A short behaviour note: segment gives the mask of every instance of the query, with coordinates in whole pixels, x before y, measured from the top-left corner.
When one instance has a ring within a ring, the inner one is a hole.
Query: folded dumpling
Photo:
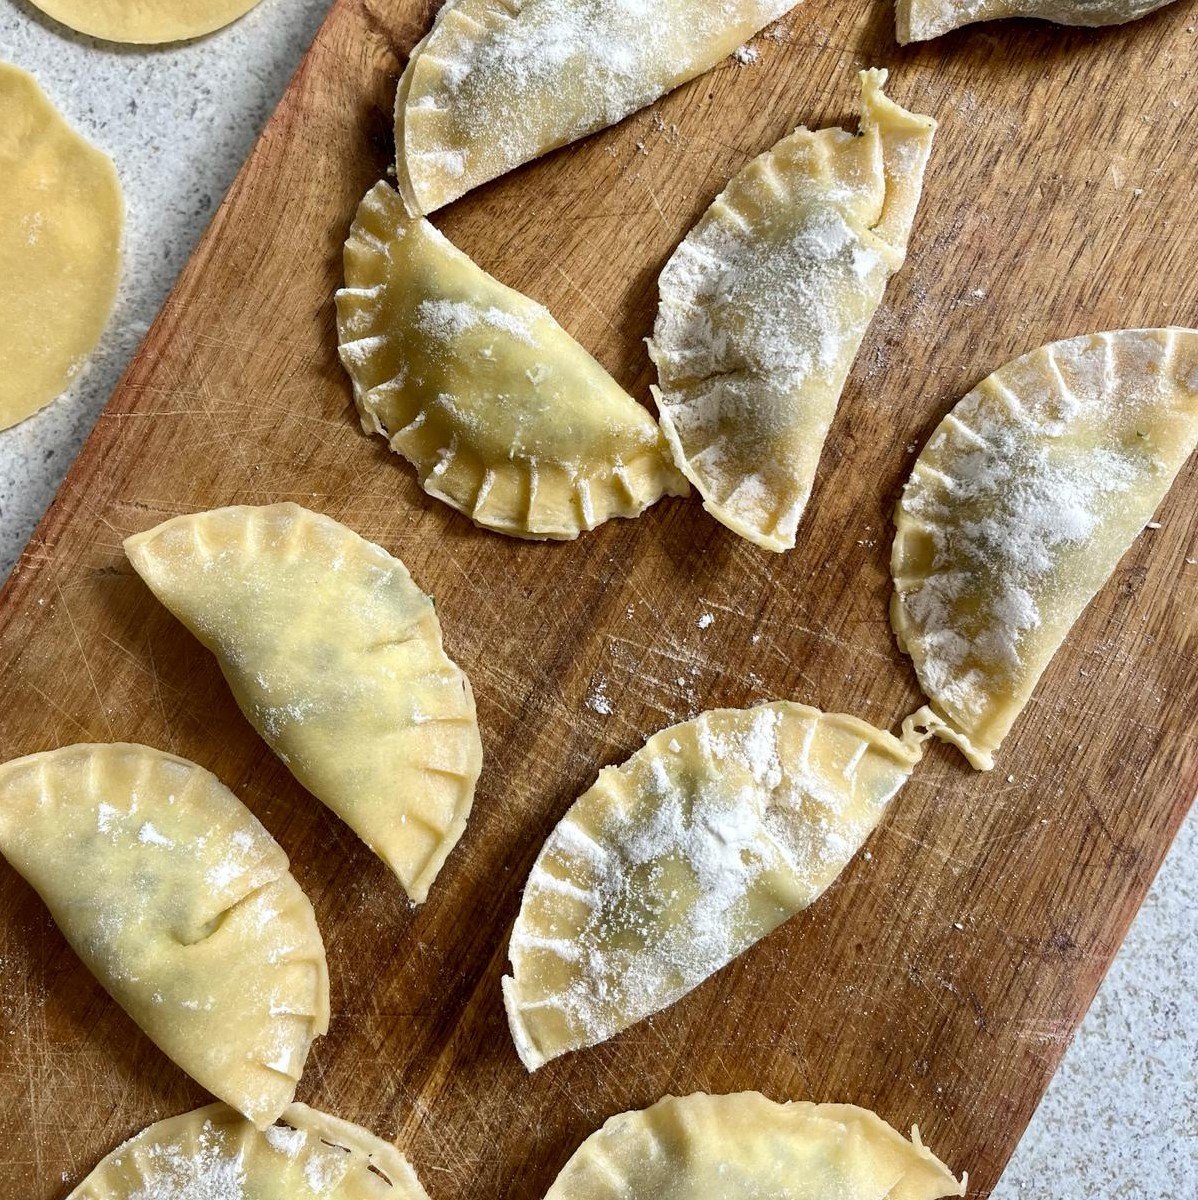
[[[913,718],[958,744],[976,768],[989,769],[998,748],[1070,628],[1148,521],[1198,441],[1198,329],[1124,329],[1048,344],[1001,367],[961,400],[937,427],[915,463],[897,510],[892,565],[895,588],[891,612],[900,645],[909,654],[931,707]]]
[[[596,1044],[672,1003],[819,896],[855,854],[921,757],[919,738],[898,739],[858,719],[786,701],[743,710],[715,710],[657,733],[622,766],[605,768],[552,831],[531,872],[510,941],[511,976],[502,982],[515,1047],[529,1071],[568,1051]]]
[[[709,512],[734,532],[770,550],[791,549],[844,383],[890,276],[902,266],[936,125],[931,118],[908,113],[883,95],[886,71],[863,71],[859,136],[838,129],[798,130],[742,169],[670,258],[660,277],[660,306],[649,350],[659,371],[658,408],[676,463],[698,489]]]
[[[108,1154],[66,1200],[428,1200],[410,1164],[394,1147],[357,1126],[297,1103],[284,1110],[279,1123],[260,1131],[225,1105],[215,1104],[153,1124]]]
[[[796,3],[790,0],[446,0],[428,34],[413,51],[398,87],[395,118],[398,184],[411,215],[427,214],[483,183],[568,142],[615,123],[718,62]]]
[[[402,562],[334,520],[290,503],[262,507],[238,506],[178,517],[125,541],[127,557],[158,598],[214,653],[242,711],[298,780],[338,815],[390,866],[414,902],[423,901],[435,876],[464,831],[481,767],[481,743],[471,687],[463,671],[445,654],[434,601],[417,587]]]
[[[138,744],[74,745],[0,764],[0,852],[43,898],[67,940],[104,986],[159,1047],[200,1084],[262,1128],[274,1121],[291,1101],[312,1041],[328,1029],[329,989],[325,954],[311,905],[288,870],[286,854],[244,805],[212,774],[191,762]]]
[[[544,1200],[746,1200],[928,1200],[965,1195],[965,1186],[921,1142],[916,1128],[910,1142],[873,1112],[850,1104],[776,1103],[753,1091],[727,1095],[694,1094],[684,1097],[668,1096],[647,1109],[615,1115],[583,1143],[563,1168]]]
[[[663,437],[647,410],[633,400],[542,306],[489,276],[424,220],[408,218],[395,191],[381,182],[364,197],[345,248],[345,288],[337,294],[340,354],[350,376],[364,430],[381,434],[416,467],[422,488],[488,529],[532,539],[571,539],[614,516],[633,517],[665,495],[685,494],[688,485],[672,465]]]
[[[954,29],[976,22],[1013,17],[1037,18],[1066,25],[1095,27],[1121,24],[1137,19],[1167,4],[1173,0],[896,0],[896,37],[901,44],[936,38]]]

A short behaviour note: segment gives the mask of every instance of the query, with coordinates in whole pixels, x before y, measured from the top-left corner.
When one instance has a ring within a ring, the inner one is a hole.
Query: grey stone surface
[[[22,0],[0,0],[0,57],[29,69],[73,124],[114,158],[123,182],[128,210],[123,284],[115,316],[89,369],[68,394],[17,428],[0,433],[0,576],[8,572],[269,113],[322,19],[329,0],[267,0],[238,23],[207,38],[178,47],[149,50],[109,46],[63,31]],[[1031,1196],[1070,1200],[1142,1200],[1198,1197],[1198,951],[1194,915],[1198,908],[1198,821],[1190,818],[1093,1007],[994,1196],[999,1200]]]

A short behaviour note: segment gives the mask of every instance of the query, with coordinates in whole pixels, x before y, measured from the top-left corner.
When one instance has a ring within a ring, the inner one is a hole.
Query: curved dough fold
[[[465,828],[483,755],[472,693],[466,675],[445,655],[436,610],[399,560],[330,518],[288,503],[262,507],[237,506],[175,518],[124,542],[130,562],[160,600],[214,653],[242,711],[300,782],[345,821],[397,875],[413,901],[419,903]]]
[[[120,184],[111,160],[70,128],[30,74],[0,62],[0,285],[3,289],[3,319],[0,323],[0,430],[31,416],[63,392],[77,375],[102,334],[114,304],[118,287],[124,207]]]
[[[1121,24],[1138,19],[1174,0],[896,0],[896,37],[901,44],[932,39],[971,23],[1014,17],[1035,18],[1070,26],[1098,27]]]
[[[312,1040],[328,1030],[329,990],[325,953],[310,903],[288,870],[287,856],[250,812],[214,775],[189,761],[137,744],[73,745],[0,765],[0,852],[43,898],[67,940],[103,985],[158,1046],[196,1081],[261,1127],[273,1122],[291,1101]]]
[[[860,720],[789,702],[777,702],[746,710],[715,710],[657,733],[623,765],[602,770],[595,784],[573,804],[545,843],[528,880],[510,943],[512,974],[502,982],[515,1047],[529,1071],[568,1051],[596,1044],[677,1000],[820,895],[856,853],[921,756],[917,737],[902,741]]]
[[[408,217],[395,190],[380,182],[363,199],[345,249],[345,288],[337,293],[340,354],[350,376],[364,430],[381,434],[416,467],[423,489],[488,529],[519,537],[571,539],[614,516],[633,517],[665,495],[686,494],[687,483],[673,468],[662,435],[648,412],[633,400],[542,306],[489,276],[424,220]]]
[[[355,1125],[297,1103],[285,1109],[278,1124],[260,1131],[224,1104],[214,1104],[151,1125],[107,1155],[66,1200],[428,1200],[410,1164],[394,1147]]]
[[[581,1145],[562,1170],[544,1200],[712,1200],[894,1200],[928,1200],[965,1195],[965,1186],[921,1142],[916,1128],[910,1142],[870,1110],[847,1104],[775,1103],[755,1091],[726,1095],[694,1094],[684,1097],[668,1096],[647,1109],[615,1115]]]
[[[426,37],[414,48],[397,90],[395,121],[398,187],[412,216],[430,213],[470,190],[560,146],[615,123],[711,67],[793,6],[793,0],[447,0]]]
[[[930,707],[911,718],[959,745],[976,768],[986,769],[1066,634],[1157,508],[1198,441],[1198,331],[1178,328],[1124,330],[1084,336],[1044,346],[1001,367],[961,400],[938,426],[917,459],[896,512],[891,615],[900,645],[910,656]]]
[[[706,510],[734,532],[773,552],[790,549],[811,490],[822,448],[850,368],[889,279],[902,265],[936,125],[931,118],[906,112],[883,95],[886,71],[862,71],[860,136],[838,129],[798,130],[740,171],[678,248],[660,275],[660,305],[650,349],[661,382],[655,396],[676,463],[701,493]]]

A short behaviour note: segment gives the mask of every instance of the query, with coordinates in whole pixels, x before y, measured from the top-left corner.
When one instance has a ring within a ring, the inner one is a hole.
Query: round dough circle
[[[0,280],[5,281],[0,297],[0,429],[8,428],[42,408],[67,388],[98,340],[113,308],[119,278],[123,207],[121,187],[111,160],[71,129],[29,73],[0,62]]]
[[[55,20],[79,32],[109,41],[138,44],[154,44],[180,41],[200,37],[231,23],[256,6],[259,0],[31,0],[37,7]]]

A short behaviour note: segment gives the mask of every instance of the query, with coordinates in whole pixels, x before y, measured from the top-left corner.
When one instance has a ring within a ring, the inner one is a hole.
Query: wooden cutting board
[[[1031,23],[985,26],[904,52],[893,43],[891,8],[861,0],[811,0],[757,42],[757,63],[728,62],[617,127],[495,183],[438,215],[437,224],[485,268],[545,303],[633,394],[647,399],[656,274],[674,246],[734,171],[795,126],[850,122],[859,67],[890,65],[895,99],[942,122],[907,265],[891,285],[847,386],[795,552],[775,557],[722,530],[693,499],[665,501],[634,522],[614,521],[571,544],[525,544],[479,530],[418,490],[411,469],[359,429],[335,350],[333,304],[342,242],[360,195],[388,169],[394,80],[433,7],[417,0],[340,0],[0,597],[0,758],[85,740],[135,739],[182,754],[216,771],[279,838],[316,909],[332,971],[333,1026],[311,1056],[299,1097],[399,1141],[435,1200],[538,1200],[574,1147],[610,1115],[676,1092],[757,1088],[774,1097],[858,1102],[924,1137],[984,1197],[997,1179],[1127,928],[1198,786],[1198,459],[1063,647],[992,774],[975,774],[951,748],[935,746],[868,845],[825,897],[676,1006],[605,1045],[526,1075],[510,1045],[498,988],[522,884],[543,838],[602,765],[623,760],[653,731],[707,708],[786,696],[892,727],[921,700],[887,623],[892,509],[917,449],[954,400],[994,367],[1053,338],[1125,325],[1198,324],[1198,243],[1193,212],[1195,6],[1182,2],[1124,29],[1079,33]],[[411,911],[395,881],[342,824],[299,788],[239,715],[214,661],[153,599],[124,561],[120,539],[179,512],[288,499],[325,511],[398,554],[437,601],[449,649],[475,683],[487,760],[470,825],[424,907]],[[70,952],[32,891],[0,863],[0,1195],[55,1200],[123,1137],[205,1098],[129,1021]]]

